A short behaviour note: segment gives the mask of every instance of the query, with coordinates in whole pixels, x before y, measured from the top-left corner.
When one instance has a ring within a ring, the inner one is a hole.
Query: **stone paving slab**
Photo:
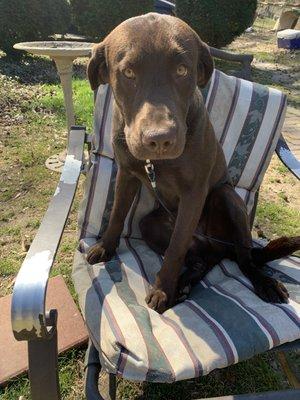
[[[70,348],[81,345],[88,341],[88,335],[81,315],[61,275],[57,276],[49,280],[46,305],[47,309],[54,308],[58,310],[58,348],[60,353]],[[13,335],[11,327],[11,302],[12,296],[8,295],[0,298],[0,385],[4,385],[12,378],[22,374],[28,370],[27,349],[27,343],[23,341],[22,342],[16,341]]]

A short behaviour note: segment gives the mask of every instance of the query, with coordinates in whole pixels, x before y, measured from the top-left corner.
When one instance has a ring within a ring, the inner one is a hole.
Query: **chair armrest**
[[[217,58],[222,59],[229,61],[238,62],[243,64],[244,65],[249,65],[252,63],[254,56],[251,54],[238,54],[219,49],[210,46],[210,52],[212,56]]]
[[[176,6],[175,5],[175,1],[163,0],[155,0],[154,5],[155,11],[159,13],[164,14],[175,15],[175,10]]]
[[[45,313],[45,304],[47,285],[49,276],[73,200],[76,190],[82,166],[84,144],[85,140],[85,127],[71,127],[69,138],[68,149],[65,164],[57,187],[44,217],[17,276],[13,292],[11,313],[12,327],[14,335],[17,340],[28,340],[51,337],[52,332],[52,328],[48,326],[53,316],[53,312]]]
[[[276,149],[276,152],[278,156],[283,163],[292,173],[299,181],[300,179],[300,162],[295,156],[290,149],[284,138],[281,136],[278,141]]]
[[[250,54],[237,54],[233,53],[223,50],[212,47],[209,47],[211,55],[215,58],[218,58],[223,60],[241,63],[243,67],[242,71],[240,71],[239,77],[244,79],[251,80],[252,80],[251,73],[251,64],[253,60],[254,56]]]

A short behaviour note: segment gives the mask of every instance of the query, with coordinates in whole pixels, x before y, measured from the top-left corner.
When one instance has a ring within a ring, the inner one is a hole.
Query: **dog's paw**
[[[266,277],[254,286],[255,291],[258,296],[263,300],[269,303],[288,303],[289,295],[288,291],[282,283],[273,278],[269,277]]]
[[[99,262],[104,262],[109,261],[112,257],[113,254],[106,249],[105,249],[104,245],[102,241],[101,241],[99,242],[98,242],[89,249],[87,255],[87,262],[92,265]]]
[[[145,300],[149,307],[154,310],[161,314],[168,308],[168,297],[166,293],[162,290],[161,289],[153,288],[147,296]]]

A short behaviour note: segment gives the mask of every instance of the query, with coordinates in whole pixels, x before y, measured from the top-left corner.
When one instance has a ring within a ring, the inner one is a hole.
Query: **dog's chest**
[[[164,167],[164,165],[154,165],[155,181],[154,183],[156,187],[155,193],[146,172],[144,168],[140,168],[131,172],[142,182],[142,184],[148,187],[150,191],[159,196],[169,208],[173,210],[177,210],[180,197],[182,192],[186,186],[190,184],[190,182],[186,182],[182,173],[176,168]]]

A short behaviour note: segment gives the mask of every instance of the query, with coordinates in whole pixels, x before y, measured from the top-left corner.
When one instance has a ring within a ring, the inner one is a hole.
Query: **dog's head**
[[[186,121],[189,107],[197,85],[201,87],[205,86],[211,76],[213,69],[213,62],[208,48],[188,25],[178,18],[154,13],[144,15],[126,20],[112,31],[100,44],[94,46],[92,55],[88,67],[88,76],[93,90],[100,84],[109,83],[112,87],[115,100],[124,118],[126,142],[130,151],[135,158],[143,160],[148,159],[170,159],[180,157],[185,147],[187,126]]]

